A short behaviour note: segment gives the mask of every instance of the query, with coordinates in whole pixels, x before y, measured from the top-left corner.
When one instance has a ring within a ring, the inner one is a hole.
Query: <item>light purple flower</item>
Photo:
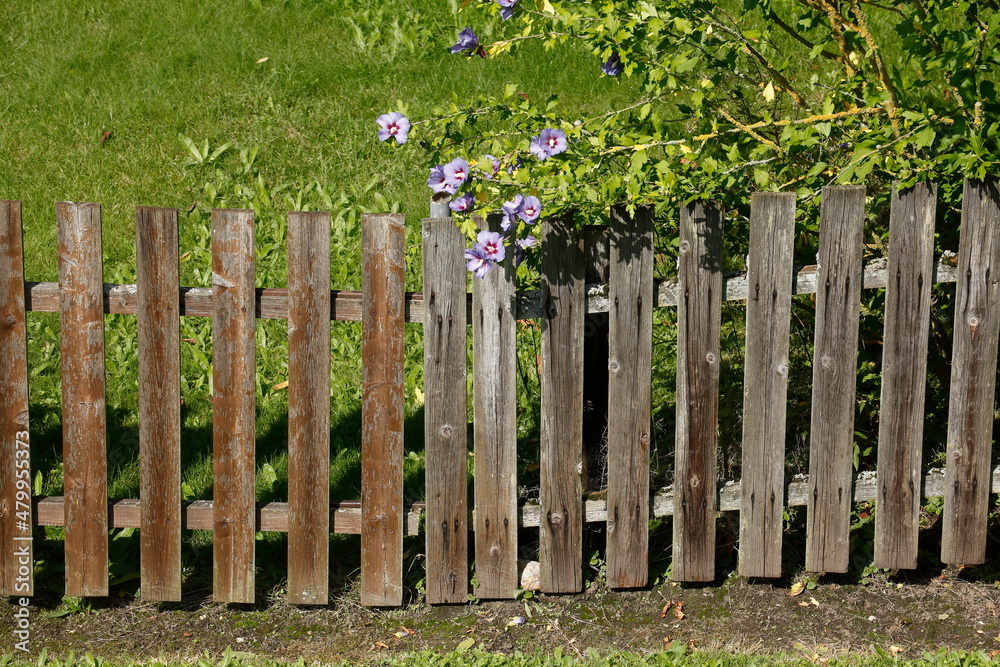
[[[567,142],[564,131],[558,129],[546,128],[541,131],[540,135],[533,137],[530,144],[530,149],[541,161],[547,158],[565,151],[567,147]]]
[[[484,171],[484,178],[489,180],[497,176],[499,172],[501,165],[499,159],[491,155],[485,155],[484,159],[490,162],[492,170],[491,172]]]
[[[461,158],[455,158],[442,168],[444,177],[447,184],[456,189],[467,180],[469,173],[469,165],[467,161]],[[456,192],[453,188],[452,193]]]
[[[516,4],[517,0],[496,0],[498,5],[501,7],[500,12],[502,20],[507,20],[513,15],[514,11],[513,7]]]
[[[521,209],[518,213],[519,217],[526,222],[530,223],[537,219],[541,211],[542,206],[537,197],[529,196],[524,199]]]
[[[610,56],[607,61],[602,64],[601,68],[604,73],[610,76],[618,76],[623,70],[623,66],[617,52],[613,52]]]
[[[482,279],[489,271],[492,267],[492,263],[487,259],[475,248],[465,250],[465,258],[467,261],[467,270],[475,273],[476,277]]]
[[[483,230],[478,233],[477,238],[477,243],[472,249],[484,258],[494,262],[502,261],[505,257],[506,251],[503,242],[503,237],[500,233]]]
[[[455,212],[462,213],[467,213],[472,211],[474,207],[475,199],[471,193],[467,193],[451,201],[449,204],[450,209]]]
[[[452,47],[450,52],[453,54],[465,51],[476,52],[481,50],[479,39],[470,26],[460,32],[458,36],[458,42]]]
[[[502,205],[502,209],[504,218],[501,224],[501,228],[505,233],[514,225],[524,206],[524,197],[518,193],[511,201],[506,202]]]
[[[427,181],[427,185],[436,193],[445,192],[449,194],[454,194],[457,188],[449,183],[446,178],[442,165],[436,165],[430,169],[430,176]]]
[[[528,236],[523,239],[515,241],[514,266],[517,267],[522,263],[526,256],[526,248],[537,246],[537,239],[532,236]]]
[[[402,114],[398,112],[390,112],[381,115],[376,119],[381,128],[378,132],[379,139],[384,142],[391,138],[395,138],[398,144],[406,143],[411,125],[409,120]]]

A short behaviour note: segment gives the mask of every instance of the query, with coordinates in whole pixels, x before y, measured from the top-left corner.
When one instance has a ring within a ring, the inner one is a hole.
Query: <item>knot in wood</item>
[[[679,247],[680,253],[685,253],[689,252],[690,248],[690,242],[686,240],[685,240],[683,241],[682,241]]]
[[[557,525],[561,525],[564,521],[564,517],[563,513],[559,512],[549,513],[549,520],[550,524]]]
[[[777,367],[777,371],[779,375],[783,376],[783,377],[787,375],[788,371],[788,367],[787,364],[782,363]]]
[[[15,317],[11,314],[8,314],[5,319],[6,324],[9,326],[14,326],[14,325],[16,321]]]
[[[449,425],[443,425],[440,430],[440,435],[445,438],[450,438],[453,432],[453,428]]]
[[[979,318],[973,315],[968,318],[968,325],[974,329],[980,324]]]
[[[716,355],[714,353],[710,352],[708,353],[707,353],[705,358],[706,358],[707,363],[711,364],[715,364],[717,359]]]
[[[822,368],[830,368],[832,362],[832,358],[828,355],[823,355],[820,360]]]
[[[609,372],[614,373],[618,373],[621,369],[621,364],[616,360],[610,360],[608,367]]]
[[[495,557],[499,557],[501,553],[501,549],[499,545],[495,544],[490,548],[490,554]]]

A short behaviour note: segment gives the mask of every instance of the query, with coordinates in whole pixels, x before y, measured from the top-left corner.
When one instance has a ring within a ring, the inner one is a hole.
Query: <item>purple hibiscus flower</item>
[[[458,36],[458,42],[449,50],[453,54],[463,52],[468,52],[467,55],[472,55],[474,52],[485,58],[486,54],[481,45],[477,36],[470,26],[460,32]]]
[[[467,180],[469,173],[469,165],[467,161],[461,158],[456,158],[442,167],[443,174],[446,182],[449,186],[456,189]]]
[[[492,263],[475,248],[465,250],[465,258],[467,262],[467,270],[474,273],[476,277],[481,279],[492,269]]]
[[[567,147],[567,140],[564,132],[558,129],[546,128],[541,131],[540,135],[533,137],[530,143],[530,149],[541,161],[555,155],[564,152]]]
[[[518,0],[496,0],[498,5],[500,6],[500,13],[502,20],[507,20],[514,14],[514,6]]]
[[[505,233],[513,226],[522,211],[524,204],[524,197],[518,193],[511,201],[506,202],[502,205],[502,209],[504,218],[501,224],[501,228]]]
[[[475,199],[471,193],[467,193],[451,201],[449,204],[450,209],[455,212],[462,213],[467,213],[472,211],[474,207]]]
[[[430,176],[427,181],[427,185],[436,193],[445,192],[449,194],[454,194],[457,188],[448,182],[442,165],[436,165],[430,169]]]
[[[609,76],[618,76],[623,70],[623,65],[617,52],[613,52],[608,59],[601,66],[602,71]]]
[[[490,180],[498,175],[501,165],[499,159],[491,155],[485,155],[484,159],[490,163],[492,171],[484,171],[484,179]]]
[[[379,139],[384,142],[391,138],[395,138],[397,144],[402,144],[406,142],[411,125],[409,120],[402,114],[398,112],[390,112],[380,115],[376,120],[380,127],[378,134]]]
[[[523,221],[530,223],[537,219],[541,211],[542,206],[537,197],[529,196],[524,199],[518,215]]]
[[[503,242],[503,237],[500,233],[485,230],[478,232],[477,239],[477,244],[472,248],[481,256],[493,262],[501,262],[505,257],[506,251]]]
[[[517,240],[515,243],[514,266],[517,267],[522,263],[526,256],[526,248],[537,246],[537,239],[532,236],[528,236],[521,240]]]

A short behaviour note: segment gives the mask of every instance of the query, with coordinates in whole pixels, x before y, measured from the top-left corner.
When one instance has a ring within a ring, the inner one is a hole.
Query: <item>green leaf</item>
[[[460,653],[467,651],[472,648],[476,644],[476,640],[472,637],[468,637],[462,641],[457,645],[455,650]]]

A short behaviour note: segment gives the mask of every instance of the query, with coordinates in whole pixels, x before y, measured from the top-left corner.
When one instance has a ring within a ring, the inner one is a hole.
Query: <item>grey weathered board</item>
[[[857,367],[857,347],[862,276],[863,227],[865,208],[865,188],[861,186],[823,187],[822,194],[818,263],[819,269],[814,341],[812,403],[810,442],[810,491],[807,517],[806,570],[814,572],[846,572],[849,564],[850,518],[852,507],[852,490],[855,395]]]
[[[26,322],[21,213],[21,202],[0,200],[0,547],[4,556],[0,561],[0,595],[32,596],[34,591],[32,529],[33,521],[29,421],[28,374],[26,356]]]
[[[751,198],[750,247],[747,276],[749,291],[747,304],[742,471],[742,500],[740,518],[739,574],[743,576],[778,577],[781,573],[781,552],[784,500],[784,457],[791,295],[793,276],[792,260],[795,214],[795,194],[757,192]]]
[[[474,593],[481,599],[513,598],[518,587],[517,546],[515,345],[515,286],[513,261],[506,261],[492,269],[481,279],[473,278],[473,358],[475,545],[475,575],[479,583]],[[499,231],[500,216],[489,215],[488,229]]]
[[[215,210],[212,215],[213,357],[213,420],[214,580],[213,591],[216,601],[249,603],[254,601],[255,536],[254,523],[255,477],[255,353],[254,283],[255,277],[254,232],[254,212],[250,210]]]
[[[675,502],[678,511],[673,526],[673,579],[677,581],[713,581],[715,577],[716,500],[718,409],[721,357],[720,347],[723,240],[723,212],[717,204],[701,201],[686,206],[681,210],[678,280],[676,431]]]
[[[362,322],[362,471],[361,603],[370,606],[399,606],[402,602],[403,475],[404,367],[404,300],[405,244],[403,215],[397,214],[364,214],[362,222],[362,287],[363,299]]]
[[[653,284],[653,219],[651,208],[639,207],[631,216],[623,205],[612,207],[611,215],[609,343],[608,500],[606,569],[608,585],[614,588],[643,587],[648,581],[649,459],[651,439],[651,372]]]
[[[467,381],[468,343],[466,309],[466,270],[463,257],[465,238],[451,217],[423,219],[423,291],[425,295],[424,358],[425,493],[427,501],[426,536],[426,597],[429,604],[466,603],[468,594],[468,492]]]
[[[894,185],[891,202],[888,256],[888,282],[886,290],[877,468],[878,472],[878,496],[876,502],[874,566],[882,568],[899,569],[916,567],[918,548],[922,442],[930,311],[930,292],[933,261],[936,184],[920,184],[902,192]]]
[[[985,562],[990,469],[1000,317],[1000,196],[997,179],[986,181],[965,181],[959,254],[959,279],[956,293],[949,417],[941,560],[946,563],[973,565]]]
[[[327,604],[329,588],[329,539],[330,383],[331,368],[330,343],[330,222],[329,212],[288,213],[288,282],[289,288],[288,351],[288,492],[289,518],[288,553],[288,601],[295,604]]]
[[[108,536],[104,334],[101,226],[100,204],[61,202],[56,205],[58,231],[60,300],[60,351],[62,382],[64,483],[65,499],[66,595],[73,597],[108,595]]]
[[[583,237],[576,230],[572,216],[544,219],[542,226],[541,282],[543,313],[541,320],[541,358],[540,491],[541,521],[539,539],[541,590],[548,593],[574,593],[582,590],[583,491],[582,486],[583,370],[584,314],[586,299]]]
[[[136,213],[137,329],[138,340],[140,485],[141,510],[140,547],[141,596],[145,599],[159,601],[181,601],[181,547],[180,334],[177,294],[179,283],[178,222],[176,209],[156,208],[139,208]]]

